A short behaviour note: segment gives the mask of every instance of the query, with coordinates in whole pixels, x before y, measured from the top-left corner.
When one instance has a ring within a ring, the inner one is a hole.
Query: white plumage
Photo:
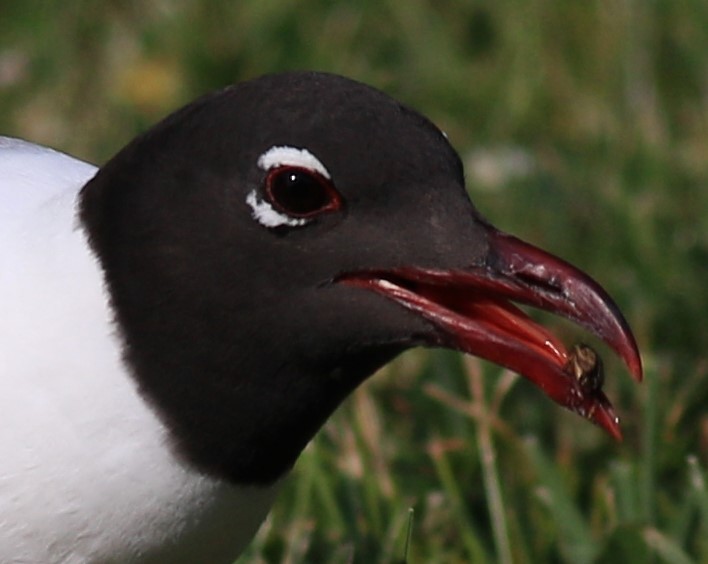
[[[166,562],[229,562],[250,539],[271,505],[274,489],[238,489],[196,473],[177,460],[166,442],[166,430],[141,396],[121,360],[120,338],[113,323],[100,268],[76,219],[77,193],[97,168],[66,155],[19,140],[0,138],[0,559],[1,563]]]

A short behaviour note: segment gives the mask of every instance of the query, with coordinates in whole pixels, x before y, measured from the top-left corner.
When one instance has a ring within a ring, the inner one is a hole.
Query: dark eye
[[[276,208],[292,217],[305,218],[327,211],[338,210],[341,206],[341,198],[330,180],[314,171],[299,167],[291,166],[280,166],[269,171],[266,180],[265,190],[268,199]]]

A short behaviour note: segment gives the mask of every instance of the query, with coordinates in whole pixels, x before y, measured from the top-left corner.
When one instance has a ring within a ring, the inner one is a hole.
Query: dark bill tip
[[[487,263],[493,283],[510,299],[552,312],[575,322],[587,329],[610,346],[623,360],[632,376],[639,382],[643,377],[643,369],[637,343],[628,323],[612,298],[594,279],[568,263],[512,236],[493,230],[489,234],[490,248]]]

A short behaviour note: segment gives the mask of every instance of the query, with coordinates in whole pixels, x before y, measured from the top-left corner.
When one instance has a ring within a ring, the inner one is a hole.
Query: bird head
[[[613,348],[638,380],[643,372],[635,340],[618,307],[596,281],[568,263],[493,227],[477,210],[467,195],[461,160],[443,133],[425,117],[374,89],[342,77],[318,73],[290,73],[263,77],[211,94],[178,111],[124,148],[81,191],[81,218],[105,275],[126,357],[137,382],[172,430],[179,448],[197,465],[239,481],[268,482],[281,477],[329,414],[362,380],[401,351],[416,346],[451,348],[484,358],[522,374],[554,401],[619,436],[618,418],[600,386],[587,386],[567,368],[573,357],[561,340],[516,306],[522,304],[548,311],[579,324]]]

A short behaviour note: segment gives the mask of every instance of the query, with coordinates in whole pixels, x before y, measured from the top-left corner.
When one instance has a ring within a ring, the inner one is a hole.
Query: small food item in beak
[[[585,344],[581,343],[575,345],[569,353],[567,362],[564,369],[569,375],[575,378],[582,389],[589,394],[601,391],[604,381],[604,373],[602,360],[598,353],[592,348]]]

